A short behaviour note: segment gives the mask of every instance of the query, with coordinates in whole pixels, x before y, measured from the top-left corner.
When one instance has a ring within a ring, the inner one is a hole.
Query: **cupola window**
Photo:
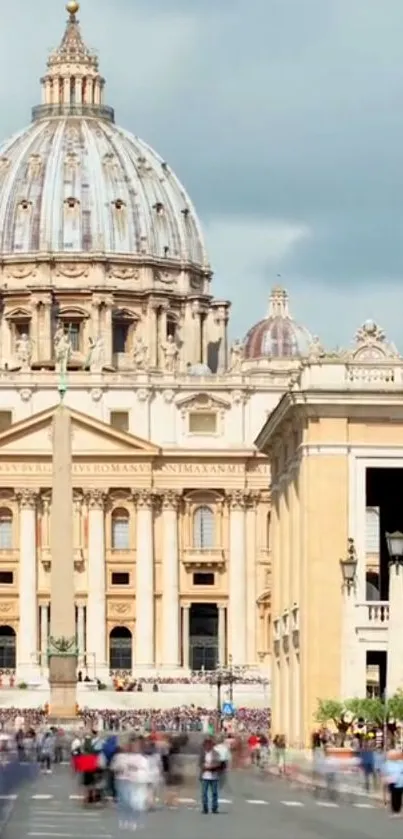
[[[164,246],[164,256],[167,257],[169,256],[169,252],[170,250],[169,246],[165,245],[167,246]]]
[[[112,202],[112,203],[116,210],[121,210],[126,206],[124,201],[121,199],[117,199]]]
[[[24,200],[21,200],[19,205],[20,209],[24,211],[28,211],[32,205],[32,202],[31,202],[26,199],[22,199]]]
[[[177,328],[177,324],[176,319],[172,316],[168,315],[166,323],[166,336],[169,337],[175,338],[176,336]]]
[[[156,210],[157,215],[163,215],[164,213],[164,205],[161,203],[163,202],[156,202],[156,204],[154,206],[155,212]]]
[[[65,204],[69,209],[73,209],[78,206],[80,202],[79,202],[78,198],[71,196],[70,196],[65,200]]]
[[[187,219],[189,215],[190,211],[189,208],[183,208],[181,212],[185,219]]]

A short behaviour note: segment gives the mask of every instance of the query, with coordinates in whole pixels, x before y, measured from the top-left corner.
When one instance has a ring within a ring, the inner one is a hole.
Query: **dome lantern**
[[[97,55],[86,46],[82,37],[78,19],[79,3],[75,0],[68,0],[66,7],[69,16],[67,21],[66,28],[59,47],[51,52],[48,59],[46,73],[41,80],[42,94],[42,104],[33,108],[33,121],[54,116],[92,116],[114,122],[114,110],[104,104],[105,79],[100,75]]]

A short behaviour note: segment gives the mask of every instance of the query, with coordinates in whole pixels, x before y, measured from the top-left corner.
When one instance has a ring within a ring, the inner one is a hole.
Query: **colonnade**
[[[169,490],[160,494],[158,499],[162,516],[162,576],[161,589],[162,605],[160,662],[156,662],[156,598],[154,576],[154,523],[155,493],[143,490],[133,496],[137,507],[135,593],[136,606],[134,659],[136,670],[151,670],[161,665],[168,670],[189,666],[190,604],[181,602],[180,581],[180,556],[178,518],[181,495]],[[247,553],[247,513],[256,514],[249,495],[239,490],[225,496],[229,506],[228,591],[218,595],[218,657],[221,664],[225,665],[227,652],[231,654],[234,666],[244,666],[248,663],[247,620],[251,613],[251,598],[255,600],[255,568],[248,574]],[[107,496],[103,490],[94,489],[85,493],[88,516],[86,528],[87,574],[87,594],[76,598],[87,602],[77,607],[77,636],[79,651],[95,662],[97,675],[102,678],[108,674],[107,603],[105,525],[105,504]],[[19,600],[19,622],[17,636],[18,678],[28,679],[38,665],[38,647],[43,663],[49,631],[49,610],[40,597],[40,628],[37,590],[38,535],[37,522],[38,493],[25,490],[17,494],[20,504],[19,535],[20,560],[18,578]],[[248,626],[248,632],[254,632],[256,628]]]

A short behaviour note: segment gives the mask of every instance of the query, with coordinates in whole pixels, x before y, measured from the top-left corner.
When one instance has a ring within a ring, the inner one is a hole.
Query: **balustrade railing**
[[[372,626],[378,626],[382,627],[387,625],[389,620],[389,601],[368,601],[357,605],[359,613],[359,624],[366,624]]]

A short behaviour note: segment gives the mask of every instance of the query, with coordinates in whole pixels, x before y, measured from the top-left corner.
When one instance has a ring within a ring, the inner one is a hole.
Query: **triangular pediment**
[[[134,456],[145,457],[158,455],[160,451],[159,447],[150,442],[129,433],[120,431],[101,421],[73,409],[68,409],[71,418],[72,428],[72,451],[73,457],[93,457],[100,456],[105,457]],[[52,454],[52,431],[54,414],[58,406],[55,406],[15,424],[8,429],[0,433],[0,457],[9,455],[22,456],[43,456]]]
[[[230,409],[230,403],[224,399],[203,391],[187,396],[176,401],[176,405],[183,410],[197,410],[226,409]]]

